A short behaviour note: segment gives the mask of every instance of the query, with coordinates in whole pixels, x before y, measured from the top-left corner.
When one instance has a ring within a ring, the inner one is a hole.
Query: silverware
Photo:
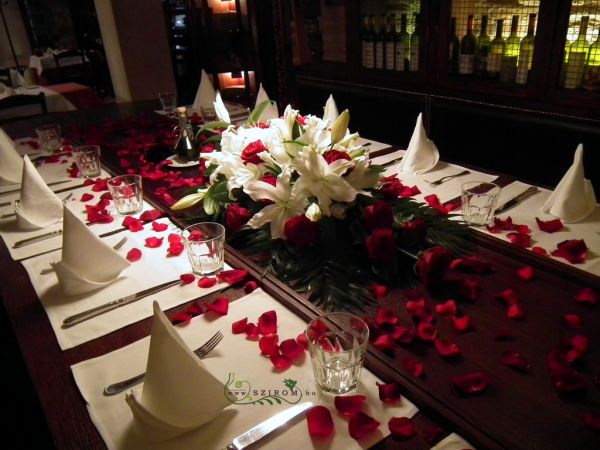
[[[295,405],[285,410],[280,412],[259,424],[237,437],[233,439],[232,443],[227,446],[224,450],[242,450],[247,448],[290,421],[297,416],[305,412],[313,406],[313,402],[306,402],[301,404]]]
[[[505,202],[505,203],[495,210],[495,214],[501,213],[514,206],[539,191],[538,187],[532,186],[527,189],[521,193]]]
[[[105,386],[103,393],[106,396],[111,396],[122,392],[140,383],[145,377],[145,373],[142,373],[125,380]],[[220,342],[223,338],[221,331],[218,331],[206,342],[195,350],[192,352],[200,359],[202,359],[208,355]]]
[[[89,309],[79,313],[70,316],[64,319],[62,324],[62,328],[68,328],[84,321],[125,305],[132,303],[181,283],[179,278],[176,280],[170,281],[138,292]]]
[[[46,233],[32,237],[17,241],[13,244],[13,248],[20,248],[31,244],[49,239],[58,236],[62,235],[63,230],[61,229]]]
[[[403,156],[402,156],[382,164],[378,164],[382,167],[386,168],[395,164],[399,162],[403,159]]]
[[[61,184],[66,183],[72,181],[72,180],[68,179],[70,180],[64,180],[47,183],[47,186],[52,186]],[[20,186],[19,188],[8,191],[1,192],[0,195],[2,195],[20,192],[21,190]]]
[[[464,171],[451,175],[444,176],[437,180],[433,181],[430,181],[424,180],[428,183],[434,186],[437,186],[442,184],[451,179],[469,174],[471,172],[468,170],[464,170]]]

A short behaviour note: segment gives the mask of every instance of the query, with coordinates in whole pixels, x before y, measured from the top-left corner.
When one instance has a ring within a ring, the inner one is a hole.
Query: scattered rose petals
[[[287,339],[282,341],[280,345],[280,350],[283,356],[293,362],[294,362],[300,358],[304,355],[304,348],[297,343],[295,339]]]
[[[359,411],[350,418],[348,426],[349,426],[349,433],[352,438],[359,440],[379,427],[380,423],[371,417],[361,411]]]
[[[305,333],[301,333],[296,337],[296,341],[303,349],[308,350],[309,346],[308,339]]]
[[[600,413],[588,412],[584,414],[584,421],[585,425],[589,427],[598,431],[600,431]]]
[[[547,221],[543,221],[536,217],[535,219],[540,230],[549,233],[553,233],[558,231],[562,229],[563,225],[560,219],[556,219]]]
[[[531,281],[535,276],[533,269],[531,266],[525,266],[517,270],[517,274],[520,279],[524,281]]]
[[[100,205],[85,205],[87,217],[87,221],[91,224],[96,223],[111,223],[114,219],[108,212],[105,208],[105,206]]]
[[[280,354],[276,354],[269,357],[274,367],[281,371],[287,370],[291,366],[292,362]]]
[[[521,355],[517,352],[511,351],[507,351],[503,353],[501,358],[503,363],[508,366],[516,369],[522,372],[529,372],[530,368],[529,362]]]
[[[245,332],[248,321],[247,317],[244,317],[244,318],[232,323],[232,333],[235,334],[241,334]]]
[[[427,322],[420,322],[417,329],[417,336],[421,339],[427,341],[432,341],[437,338],[438,331],[434,326]]]
[[[576,294],[575,299],[577,302],[587,304],[592,306],[597,304],[598,300],[598,295],[596,291],[590,288],[585,287],[587,288],[583,288]]]
[[[351,416],[355,414],[361,410],[363,406],[367,399],[365,395],[351,395],[349,396],[335,396],[334,403],[337,411],[346,416]]]
[[[402,326],[395,326],[390,335],[395,341],[404,343],[405,344],[412,342],[414,335],[412,330]]]
[[[182,325],[186,325],[190,323],[192,317],[188,314],[184,312],[179,312],[175,314],[174,314],[171,321],[174,325],[180,324]]]
[[[140,215],[139,219],[145,222],[148,221],[154,221],[163,216],[162,212],[156,209],[152,209],[152,210],[145,211]]]
[[[430,207],[434,208],[439,213],[445,215],[460,206],[460,202],[442,204],[440,200],[436,194],[431,194],[424,197],[424,199]]]
[[[544,256],[548,254],[548,252],[543,248],[538,246],[534,246],[531,250],[536,254]]]
[[[420,309],[424,307],[425,307],[425,300],[424,298],[420,298],[416,300],[410,300],[405,303],[405,305],[406,309],[409,314],[414,315]]]
[[[216,278],[212,277],[201,277],[198,281],[198,286],[201,288],[209,288],[214,286],[217,282]]]
[[[191,284],[195,279],[195,275],[193,274],[183,274],[181,275],[180,276],[180,280],[181,280],[183,284]]]
[[[250,280],[245,283],[243,287],[245,293],[248,294],[252,292],[258,288],[258,285],[256,281]]]
[[[588,254],[588,249],[583,239],[579,240],[572,239],[574,240],[565,240],[558,244],[556,249],[551,252],[552,256],[561,257],[565,259],[572,264],[577,264],[585,262],[587,258]]]
[[[371,287],[373,294],[373,295],[377,300],[386,296],[388,292],[387,287],[383,285],[375,283],[371,283]]]
[[[471,323],[470,316],[466,315],[465,316],[453,318],[453,325],[456,330],[461,333],[465,332],[471,328]]]
[[[440,356],[445,357],[456,357],[461,355],[461,352],[459,348],[456,344],[443,339],[434,339],[434,345]]]
[[[489,375],[483,372],[475,372],[462,375],[452,377],[452,384],[461,392],[465,394],[473,394],[478,393],[486,389],[488,385],[490,380]]]
[[[259,334],[258,327],[256,324],[252,323],[248,323],[247,322],[245,331],[247,339],[254,340],[258,340],[259,338]]]
[[[512,232],[507,234],[507,238],[515,245],[524,248],[530,247],[531,245],[531,236],[526,234],[516,232]]]
[[[225,297],[219,297],[213,301],[215,302],[210,303],[206,302],[204,304],[207,310],[213,311],[215,313],[219,315],[226,315],[228,312],[229,299]]]
[[[400,388],[397,383],[390,383],[384,384],[376,383],[378,387],[379,398],[383,402],[395,402],[399,400],[401,396]]]
[[[513,305],[518,303],[519,301],[518,297],[516,293],[513,289],[508,288],[503,291],[499,294],[496,295],[497,298],[501,300],[507,305]]]
[[[416,377],[420,377],[424,372],[424,365],[418,361],[414,358],[408,356],[403,359],[402,365],[403,369],[411,374]]]
[[[380,334],[377,338],[373,340],[373,346],[378,349],[385,352],[391,352],[394,347],[394,340],[390,334]]]
[[[232,285],[242,281],[246,278],[248,274],[248,270],[231,269],[233,270],[225,270],[217,274],[217,278],[221,281]]]
[[[142,255],[142,253],[140,250],[136,248],[131,248],[133,249],[129,250],[126,256],[126,259],[131,262],[135,262],[141,259]]]
[[[200,304],[197,302],[193,302],[193,303],[189,305],[186,309],[186,313],[190,314],[193,318],[194,317],[203,313],[204,311]]]
[[[414,436],[415,432],[415,426],[411,419],[407,417],[394,417],[389,420],[388,425],[390,431],[393,437],[397,439],[404,440],[410,439]]]
[[[468,300],[473,301],[477,300],[479,293],[479,289],[480,285],[478,281],[474,280],[464,279],[466,280],[461,280],[459,289],[459,293],[463,296],[467,298]]]
[[[450,299],[445,302],[437,305],[435,307],[436,314],[437,313],[443,316],[452,316],[456,315],[457,309],[455,301],[452,299]]]
[[[88,193],[83,193],[80,200],[82,202],[86,202],[91,200],[95,197],[92,194]]]
[[[523,308],[521,303],[517,303],[515,304],[511,304],[508,308],[507,313],[507,317],[511,319],[517,320],[521,320],[525,318],[526,314]]]
[[[306,417],[309,433],[312,436],[327,437],[333,434],[334,430],[334,423],[329,409],[324,406],[314,406],[306,412]]]
[[[167,251],[168,256],[176,256],[180,255],[183,251],[184,249],[184,245],[180,242],[170,242]]]
[[[167,238],[168,242],[173,243],[178,243],[182,241],[182,239],[181,235],[173,233],[170,233]]]
[[[390,308],[379,308],[376,316],[375,321],[378,326],[385,324],[395,324],[398,322],[398,318]]]
[[[563,320],[567,326],[574,329],[578,329],[582,328],[583,324],[582,318],[579,315],[575,314],[566,314],[564,315],[563,316]]]
[[[259,333],[263,335],[270,334],[275,334],[277,331],[277,316],[276,311],[272,310],[263,313],[258,319],[258,329]]]
[[[278,344],[279,338],[277,334],[270,334],[272,335],[267,335],[260,338],[259,343],[259,347],[262,354],[269,357],[275,355],[279,353],[279,348]]]
[[[572,337],[571,336],[570,342],[569,340],[570,345],[579,351],[583,353],[587,352],[589,348],[589,340],[590,339],[585,336],[581,335],[576,335]]]
[[[135,218],[131,216],[128,216],[123,220],[122,225],[127,228],[132,232],[136,232],[141,231],[144,229],[143,223],[138,219]]]
[[[159,237],[150,237],[145,239],[145,246],[151,248],[157,248],[161,246],[163,241],[163,237],[157,238]]]
[[[152,223],[152,229],[157,232],[161,232],[166,230],[168,228],[168,224],[154,221]]]

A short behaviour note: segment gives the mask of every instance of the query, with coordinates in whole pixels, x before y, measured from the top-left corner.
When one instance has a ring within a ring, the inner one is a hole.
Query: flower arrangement
[[[469,230],[442,211],[409,198],[419,193],[418,188],[405,186],[396,176],[382,177],[385,168],[371,164],[368,150],[358,143],[358,134],[348,132],[350,114],[346,109],[333,123],[312,115],[302,116],[288,105],[282,117],[263,122],[257,121],[268,101],[258,105],[245,124],[238,127],[221,122],[205,125],[198,133],[214,132],[210,139],[216,146],[215,151],[200,154],[206,160],[208,183],[176,202],[171,209],[180,210],[202,203],[204,215],[225,224],[230,231],[228,241],[264,264],[267,269],[325,309],[340,309],[364,306],[374,295],[373,285],[408,283],[416,259],[425,250],[442,245],[451,249]],[[423,281],[428,281],[429,270],[420,270]],[[428,266],[422,257],[420,267]]]

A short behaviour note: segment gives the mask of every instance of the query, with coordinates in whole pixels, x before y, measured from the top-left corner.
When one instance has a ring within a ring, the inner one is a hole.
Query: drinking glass
[[[365,353],[368,345],[369,331],[367,324],[361,318],[349,313],[335,312],[319,316],[310,322],[305,332],[308,340],[311,359],[315,380],[323,391],[338,395],[352,391],[358,386]]]
[[[130,215],[141,211],[143,204],[142,177],[138,175],[131,174],[129,175],[123,175],[112,178],[108,182],[108,187],[113,199],[113,201],[118,213],[122,215]]]
[[[100,153],[100,147],[95,145],[89,145],[87,146],[81,146],[73,149],[72,153],[79,171],[80,176],[83,178],[90,178],[99,176],[101,172]]]
[[[182,236],[186,251],[194,273],[202,275],[206,275],[213,274],[223,269],[224,262],[225,229],[221,224],[212,222],[201,222],[189,226],[182,231]]]
[[[474,226],[482,226],[490,224],[494,215],[498,200],[501,191],[501,187],[494,183],[478,181],[473,181],[462,184],[461,189],[461,200],[463,220],[468,224]]]
[[[48,125],[42,126],[35,129],[37,135],[40,141],[41,146],[42,150],[49,152],[53,152],[61,148],[61,129],[60,125],[54,124],[50,124]]]
[[[169,92],[159,92],[159,98],[163,111],[170,113],[174,111],[177,105],[177,99],[176,94]]]

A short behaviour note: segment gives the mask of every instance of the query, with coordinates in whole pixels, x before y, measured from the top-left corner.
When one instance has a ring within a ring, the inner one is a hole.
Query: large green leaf
[[[260,117],[265,110],[268,106],[275,103],[274,101],[266,100],[257,105],[254,109],[250,114],[244,125],[251,126],[258,122],[259,122]]]

